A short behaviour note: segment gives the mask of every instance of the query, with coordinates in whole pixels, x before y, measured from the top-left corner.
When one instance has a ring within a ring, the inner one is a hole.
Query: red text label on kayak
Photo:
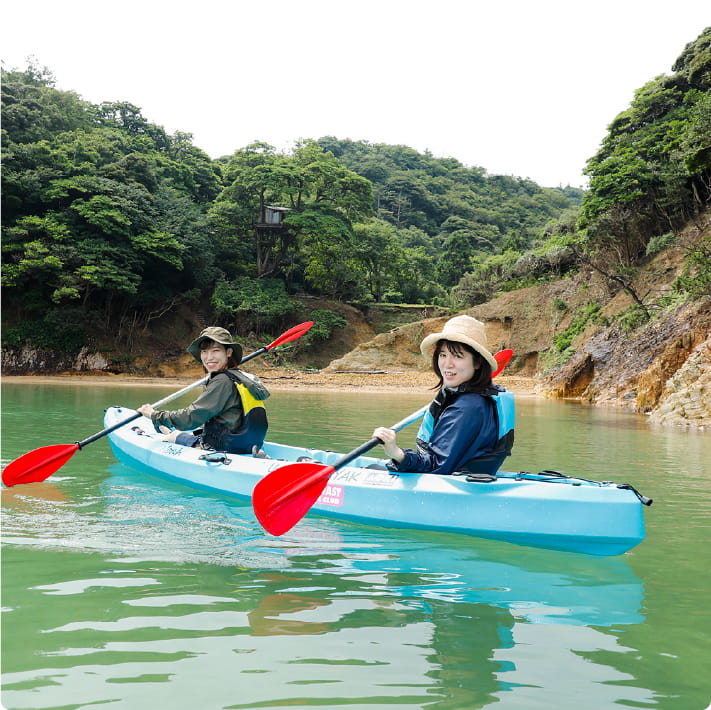
[[[327,485],[322,493],[317,500],[317,504],[320,504],[332,506],[341,506],[343,503],[343,494],[344,490],[343,486],[333,485]]]

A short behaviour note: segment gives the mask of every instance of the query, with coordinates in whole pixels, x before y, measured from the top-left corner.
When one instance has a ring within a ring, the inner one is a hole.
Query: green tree
[[[382,301],[384,292],[393,289],[406,265],[400,241],[393,226],[387,222],[374,218],[369,221],[354,225],[354,237],[353,254],[360,267],[363,283],[367,284],[368,295],[377,302]]]
[[[134,105],[125,103],[103,104],[99,108],[79,99],[74,93],[54,90],[51,74],[31,66],[24,72],[3,72],[3,266],[4,310],[29,321],[39,314],[80,305],[86,315],[100,312],[102,323],[120,321],[129,310],[143,314],[131,320],[139,322],[159,303],[176,303],[200,287],[210,287],[216,275],[211,273],[212,255],[204,209],[220,187],[221,171],[205,154],[189,145],[188,134],[167,135],[163,129],[148,122]]]
[[[282,281],[278,279],[251,279],[246,276],[231,280],[221,278],[217,283],[211,299],[217,315],[239,334],[245,336],[252,332],[262,332],[266,329],[280,329],[286,320],[297,308],[297,304],[289,299]]]
[[[296,270],[318,290],[324,283],[324,273],[334,272],[340,256],[347,254],[352,232],[352,223],[368,216],[371,210],[372,194],[369,182],[341,165],[332,154],[324,153],[312,140],[298,144],[291,155],[279,154],[269,145],[256,143],[238,151],[232,156],[225,169],[226,186],[212,210],[213,223],[220,231],[219,239],[222,251],[228,258],[230,250],[235,249],[245,255],[244,245],[249,244],[249,262],[254,265],[253,275],[259,278],[283,276]],[[271,206],[284,208],[288,211],[282,222],[277,225],[266,222],[267,209]],[[337,279],[329,278],[331,285]]]
[[[673,68],[676,73],[671,76],[662,75],[649,82],[636,92],[630,107],[615,118],[597,154],[588,161],[586,172],[590,177],[590,189],[584,198],[578,226],[579,234],[568,242],[578,259],[604,274],[612,284],[627,291],[635,301],[637,310],[648,317],[647,294],[638,293],[634,286],[634,277],[652,239],[678,230],[706,204],[711,194],[711,103],[708,98],[711,87],[711,28],[707,28],[695,42],[689,43]]]
[[[643,252],[649,238],[677,228],[696,211],[708,195],[711,136],[708,96],[711,85],[711,27],[694,42],[689,44],[674,66],[676,73],[671,76],[660,75],[638,90],[630,107],[615,118],[597,154],[588,161],[586,172],[590,177],[590,190],[584,197],[580,227],[601,226],[595,233],[608,234],[620,241],[629,241],[624,250],[630,254]]]

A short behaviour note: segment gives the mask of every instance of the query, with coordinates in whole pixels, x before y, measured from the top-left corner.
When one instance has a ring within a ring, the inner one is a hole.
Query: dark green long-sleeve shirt
[[[212,373],[201,394],[193,403],[184,409],[174,410],[156,410],[151,417],[155,426],[163,425],[183,431],[190,431],[201,427],[208,421],[214,419],[231,430],[236,430],[242,423],[244,415],[240,396],[232,380],[217,373]],[[254,396],[263,400],[269,394],[256,377],[233,369],[232,373],[238,373],[247,379],[245,383]]]

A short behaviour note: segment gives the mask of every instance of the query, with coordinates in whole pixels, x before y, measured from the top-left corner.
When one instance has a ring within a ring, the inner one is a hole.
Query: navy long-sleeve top
[[[451,474],[472,458],[479,456],[492,450],[498,439],[497,423],[493,405],[491,399],[476,393],[461,393],[440,414],[424,453],[409,449],[404,450],[404,459],[399,463],[391,461],[387,468],[395,471],[428,472],[439,474]]]

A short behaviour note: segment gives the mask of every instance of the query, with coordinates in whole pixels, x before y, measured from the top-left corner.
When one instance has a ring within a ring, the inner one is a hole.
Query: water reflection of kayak
[[[317,514],[360,521],[387,527],[408,527],[454,532],[534,546],[599,555],[618,555],[637,545],[645,537],[642,505],[635,491],[617,485],[547,474],[499,473],[493,482],[471,482],[464,477],[409,473],[398,474],[370,468],[381,460],[361,456],[350,465],[335,472],[312,511]],[[242,455],[218,455],[165,442],[155,435],[150,420],[140,419],[111,433],[109,439],[116,457],[125,464],[160,477],[235,498],[249,500],[256,483],[274,469],[304,457],[330,466],[340,457],[339,453],[266,443],[263,448],[269,459]],[[133,410],[113,406],[105,414],[105,427],[111,427],[134,414]]]
[[[386,530],[322,519],[306,521],[286,538],[274,539],[261,535],[249,505],[169,483],[153,484],[136,471],[119,464],[112,467],[103,491],[108,505],[105,514],[126,529],[131,541],[128,552],[135,554],[135,525],[141,525],[141,557],[154,555],[179,560],[191,559],[215,564],[277,570],[291,578],[295,569],[309,568],[310,573],[338,578],[350,589],[355,582],[366,595],[378,598],[487,605],[508,610],[514,618],[525,622],[561,625],[594,625],[604,627],[641,623],[642,583],[623,557],[594,557],[420,530]],[[288,596],[295,591],[280,585],[273,590]],[[117,542],[122,533],[115,529]]]
[[[514,617],[537,623],[606,626],[640,623],[644,619],[639,611],[643,597],[642,584],[625,559],[595,558],[587,557],[584,564],[574,564],[570,554],[544,550],[527,551],[536,554],[522,556],[515,552],[515,547],[493,541],[478,541],[472,545],[461,547],[451,540],[452,546],[428,545],[409,552],[408,556],[375,565],[377,569],[383,569],[395,579],[417,572],[417,580],[392,587],[392,591],[402,596],[486,604],[508,609]],[[370,562],[359,560],[354,563],[355,568],[366,571],[372,567]]]

